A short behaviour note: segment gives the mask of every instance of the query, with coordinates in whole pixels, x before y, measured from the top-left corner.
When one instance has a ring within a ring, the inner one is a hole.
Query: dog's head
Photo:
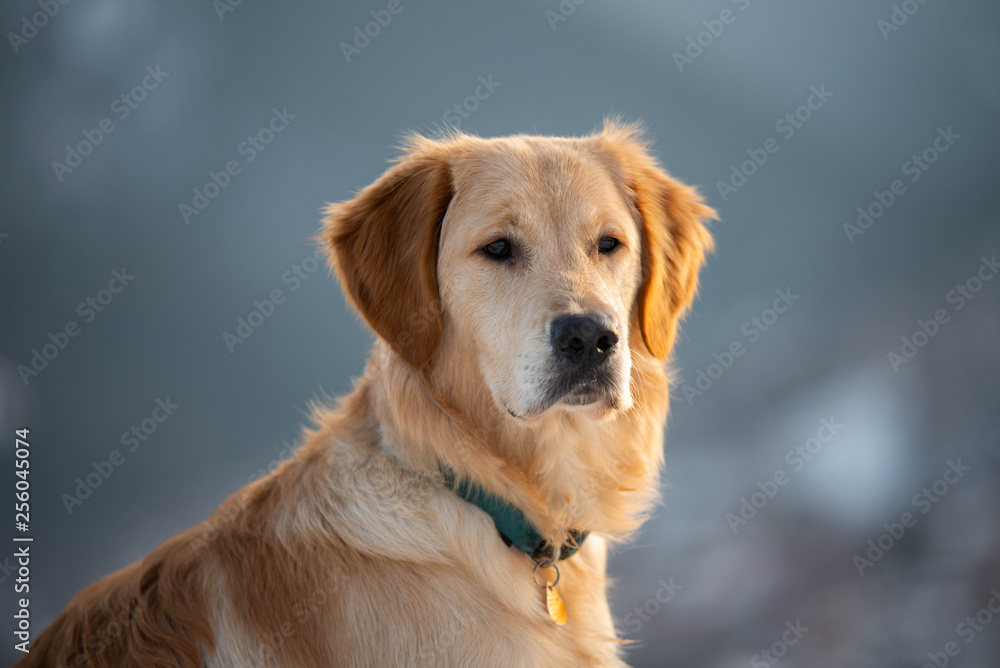
[[[632,407],[631,360],[636,353],[664,360],[670,355],[679,320],[695,294],[698,270],[712,241],[702,221],[715,215],[694,190],[669,177],[651,156],[636,127],[607,122],[601,132],[584,138],[515,137],[484,139],[456,133],[437,139],[411,136],[396,164],[352,200],[331,206],[322,237],[349,300],[392,350],[414,367],[457,364],[478,375],[469,381],[484,383],[498,409],[527,420],[553,408],[593,410],[598,416]]]

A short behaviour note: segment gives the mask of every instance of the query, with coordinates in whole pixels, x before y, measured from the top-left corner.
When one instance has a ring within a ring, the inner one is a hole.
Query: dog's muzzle
[[[607,318],[597,313],[562,315],[553,320],[551,326],[551,345],[555,355],[564,367],[584,374],[604,364],[612,353],[619,339],[618,335],[607,325]]]

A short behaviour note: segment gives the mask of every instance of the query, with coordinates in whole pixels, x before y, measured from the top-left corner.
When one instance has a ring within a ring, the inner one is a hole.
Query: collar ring
[[[533,577],[534,583],[539,587],[544,589],[549,586],[555,587],[559,582],[561,575],[559,567],[555,561],[546,559],[546,560],[534,561]],[[539,582],[537,575],[537,571],[541,568],[550,566],[556,570],[556,577],[555,581],[551,583],[545,582]]]

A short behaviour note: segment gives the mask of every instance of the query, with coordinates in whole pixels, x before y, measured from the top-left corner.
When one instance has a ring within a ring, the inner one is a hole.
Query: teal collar
[[[526,517],[522,511],[502,498],[471,482],[467,479],[456,480],[454,472],[442,465],[440,468],[445,484],[461,498],[484,511],[491,517],[500,536],[507,545],[515,545],[533,560],[550,560],[553,555],[553,547],[544,538],[533,523]],[[561,546],[559,559],[569,558],[578,550],[587,536],[587,532],[570,530],[570,540]]]

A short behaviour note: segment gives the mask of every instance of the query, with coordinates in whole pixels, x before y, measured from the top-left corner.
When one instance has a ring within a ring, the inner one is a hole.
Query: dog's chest
[[[535,585],[530,562],[514,549],[502,550],[473,565],[440,568],[421,566],[392,580],[411,588],[390,594],[386,615],[381,621],[387,632],[383,641],[392,646],[391,655],[385,658],[393,665],[424,666],[621,666],[604,589],[603,568],[595,575],[596,567],[603,566],[603,544],[595,545],[561,564],[561,579],[556,589],[564,600],[567,618],[565,625],[556,624],[547,610],[545,588]]]
[[[396,637],[398,657],[411,652],[405,666],[532,666],[551,665],[620,666],[606,605],[595,597],[582,597],[571,591],[564,592],[568,620],[565,625],[557,625],[546,610],[545,591],[530,583],[525,587],[514,583],[506,593],[498,595],[497,588],[465,583],[456,597],[453,584],[443,582],[423,591],[426,595],[426,613],[409,638],[415,644],[408,647],[407,633]]]

